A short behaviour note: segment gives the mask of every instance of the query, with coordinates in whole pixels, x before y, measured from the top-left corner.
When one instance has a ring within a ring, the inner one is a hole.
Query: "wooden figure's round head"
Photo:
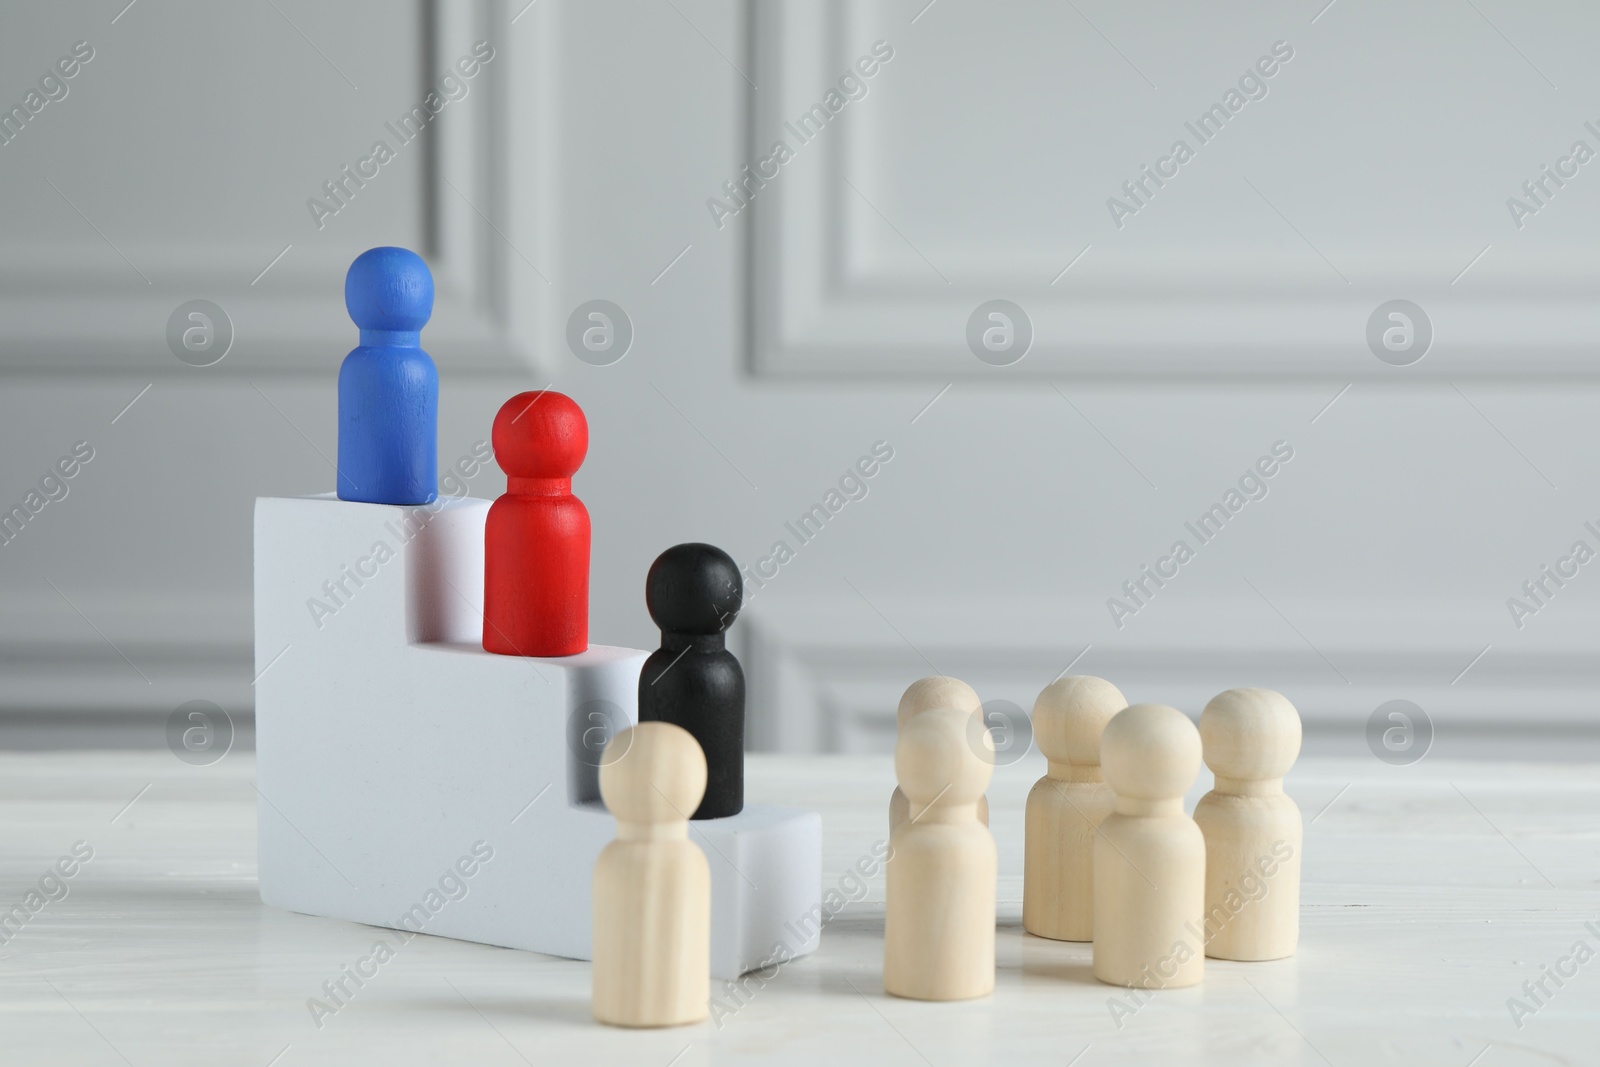
[[[1032,725],[1034,740],[1041,752],[1051,761],[1081,766],[1099,766],[1102,734],[1108,722],[1128,705],[1123,693],[1110,682],[1094,676],[1070,676],[1056,680],[1040,692],[1032,711]]]
[[[727,553],[713,545],[701,543],[683,543],[663,551],[652,564],[647,575],[645,596],[647,609],[653,621],[665,634],[710,635],[723,633],[735,619],[742,604],[742,579],[737,564]]]
[[[563,394],[550,390],[519,393],[504,403],[493,421],[492,442],[497,463],[509,478],[570,479],[582,464],[588,448],[588,428],[585,415],[575,401]]]
[[[434,282],[428,266],[416,253],[404,248],[384,246],[370,249],[352,261],[345,282],[345,300],[349,316],[361,330],[416,333],[429,321],[434,301]]]
[[[897,727],[903,729],[910,718],[924,711],[940,708],[954,708],[975,712],[981,711],[981,701],[975,690],[968,684],[954,677],[942,676],[930,676],[915,681],[903,693],[897,708]]]
[[[1199,729],[1206,763],[1218,777],[1245,780],[1282,779],[1299,755],[1302,738],[1302,724],[1296,709],[1283,695],[1271,690],[1251,688],[1229,689],[1215,696],[1206,706],[1199,719]]]
[[[914,811],[937,800],[942,804],[975,804],[988,787],[992,775],[994,754],[992,735],[986,730],[971,730],[974,712],[958,708],[938,708],[920,712],[909,720],[900,732],[895,749],[895,769],[900,788],[912,804]]]
[[[1132,705],[1113,716],[1105,727],[1100,744],[1100,760],[1105,780],[1119,797],[1158,800],[1181,798],[1197,776],[1201,760],[1201,742],[1199,732],[1189,718],[1175,708],[1154,704]]]
[[[608,810],[621,822],[640,824],[666,824],[687,820],[701,803],[707,783],[707,765],[701,746],[687,730],[667,722],[653,721],[640,723],[614,736],[607,745],[599,771],[600,794]]]

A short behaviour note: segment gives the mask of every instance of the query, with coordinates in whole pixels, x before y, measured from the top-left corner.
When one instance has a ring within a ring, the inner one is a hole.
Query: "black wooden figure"
[[[684,543],[665,550],[651,565],[646,580],[646,607],[661,632],[661,647],[650,655],[641,671],[638,698],[638,721],[666,721],[684,728],[694,736],[704,750],[708,771],[704,797],[691,818],[698,820],[731,816],[742,811],[745,692],[744,674],[737,659],[725,646],[725,632],[736,617],[742,602],[742,579],[736,563],[723,550],[709,544]]]

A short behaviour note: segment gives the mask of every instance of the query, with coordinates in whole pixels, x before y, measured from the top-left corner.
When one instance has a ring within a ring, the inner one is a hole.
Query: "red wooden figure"
[[[493,423],[492,440],[496,461],[507,476],[507,490],[491,507],[485,526],[485,582],[483,647],[491,653],[554,658],[587,650],[591,532],[588,509],[571,491],[571,479],[586,455],[589,429],[581,408],[565,394],[547,390],[517,394],[502,406]]]

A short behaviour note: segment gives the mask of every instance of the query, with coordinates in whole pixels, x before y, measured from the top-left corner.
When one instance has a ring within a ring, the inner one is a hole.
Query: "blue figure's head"
[[[430,319],[434,297],[434,284],[429,268],[419,255],[404,248],[383,246],[369,249],[354,260],[348,271],[345,283],[345,299],[349,316],[362,331],[398,332],[416,334]]]

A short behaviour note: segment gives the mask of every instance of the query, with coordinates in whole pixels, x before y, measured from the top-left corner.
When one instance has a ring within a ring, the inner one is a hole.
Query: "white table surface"
[[[1043,766],[1035,757],[997,771],[990,797],[1000,856],[998,979],[993,997],[950,1005],[889,999],[881,992],[882,876],[825,930],[820,952],[788,966],[723,1023],[638,1033],[598,1027],[588,1017],[588,964],[424,936],[406,946],[318,1029],[306,1004],[325,981],[368,952],[379,931],[354,924],[275,911],[256,898],[254,764],[239,752],[206,769],[187,766],[165,752],[0,755],[0,910],[10,909],[77,840],[95,849],[60,901],[46,905],[0,952],[0,1063],[125,1064],[608,1064],[685,1067],[708,1063],[1039,1064],[1445,1064],[1453,1067],[1600,1062],[1600,958],[1590,961],[1518,1029],[1506,1001],[1581,939],[1600,951],[1600,875],[1600,767],[1431,761],[1397,769],[1373,760],[1302,760],[1288,782],[1307,819],[1300,952],[1293,959],[1259,965],[1209,961],[1202,987],[1163,993],[1118,1029],[1106,1004],[1116,991],[1091,980],[1089,946],[1034,939],[1020,930],[1022,800]],[[748,765],[750,799],[807,806],[823,812],[826,885],[884,836],[892,766],[887,758],[755,757]]]

